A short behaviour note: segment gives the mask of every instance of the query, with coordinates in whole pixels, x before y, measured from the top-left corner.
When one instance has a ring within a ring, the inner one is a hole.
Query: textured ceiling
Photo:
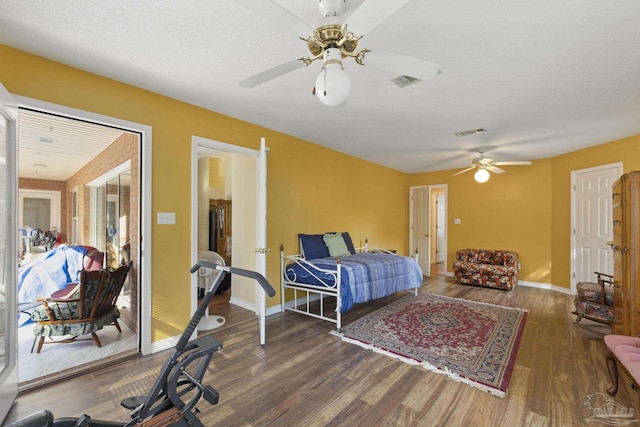
[[[440,63],[441,75],[400,90],[390,80],[398,76],[356,64],[351,58],[343,61],[353,87],[346,104],[333,108],[322,105],[310,92],[322,64],[315,63],[249,90],[238,85],[239,80],[308,53],[306,45],[287,29],[244,9],[232,0],[153,0],[113,0],[107,1],[63,0],[0,1],[0,42],[10,46],[273,129],[408,173],[466,167],[477,154],[472,152],[483,145],[491,147],[488,155],[499,161],[545,158],[640,133],[640,24],[640,0],[592,0],[532,1],[412,0],[359,41],[360,47],[390,51]],[[313,27],[321,21],[316,0],[278,0],[274,1]],[[453,132],[483,127],[488,132],[459,138]],[[363,2],[347,0],[346,17]]]

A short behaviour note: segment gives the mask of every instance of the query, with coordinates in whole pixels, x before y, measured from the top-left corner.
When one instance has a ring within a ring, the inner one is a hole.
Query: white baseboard
[[[179,340],[182,334],[176,336],[167,338],[160,341],[153,342],[152,344],[151,353],[154,353],[165,350],[175,347]]]
[[[231,297],[230,299],[230,303],[240,307],[246,309],[255,313],[257,310],[255,304],[250,303],[246,301]],[[282,312],[281,304],[280,304],[266,308],[265,316],[267,317],[274,314]]]
[[[265,315],[267,317],[271,315],[280,313],[282,311],[282,307],[281,304],[278,304],[278,305],[267,307]]]
[[[174,348],[178,342],[182,334],[175,336],[171,337],[158,341],[152,343],[151,349],[151,353],[155,353],[161,351],[169,349]],[[255,313],[256,309],[256,305],[243,300],[231,297],[229,302],[235,305],[253,312]],[[282,306],[278,305],[273,307],[268,307],[265,314],[267,316],[281,312],[281,307]],[[198,332],[196,331],[198,330],[194,331],[194,335]]]
[[[286,301],[285,304],[286,308],[290,308],[301,305],[306,303],[307,299],[306,297],[304,298],[299,298],[295,300]],[[320,294],[312,294],[310,295],[309,296],[309,302],[313,302],[319,300],[320,296]]]
[[[257,310],[255,303],[251,303],[245,300],[240,299],[232,297],[231,295],[229,303],[230,302],[232,304],[255,313]]]
[[[521,286],[552,290],[570,295],[572,294],[570,289],[546,283],[534,282],[519,280],[517,286]]]

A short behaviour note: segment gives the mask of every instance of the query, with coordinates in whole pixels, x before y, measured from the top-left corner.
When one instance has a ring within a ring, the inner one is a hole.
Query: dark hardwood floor
[[[209,305],[209,313],[212,315],[217,315],[222,316],[226,319],[224,325],[223,325],[212,330],[208,330],[199,332],[199,335],[211,333],[216,333],[227,328],[249,321],[257,319],[256,318],[255,312],[245,309],[229,303],[230,299],[230,292],[223,292],[214,296]],[[197,302],[200,303],[201,299],[200,297]]]
[[[605,391],[608,385],[603,338],[609,327],[585,320],[577,324],[572,313],[574,297],[553,291],[520,286],[509,292],[454,284],[453,278],[435,275],[426,281],[420,292],[429,292],[529,310],[529,314],[507,395],[501,399],[438,374],[341,341],[339,337],[331,334],[332,324],[291,313],[272,315],[267,320],[267,344],[262,348],[258,343],[258,327],[255,319],[212,333],[225,347],[213,356],[205,381],[220,392],[219,405],[199,404],[200,418],[205,426],[322,426],[326,425],[365,426],[594,426],[603,423],[588,421],[594,414],[593,407],[606,403]],[[7,419],[13,421],[43,408],[51,409],[56,416],[77,416],[86,413],[97,419],[128,421],[128,411],[119,406],[120,399],[146,393],[169,352],[165,352],[137,358],[19,395]],[[622,380],[620,392],[612,399],[619,405],[639,413],[639,393]],[[345,324],[401,296],[398,295],[358,306],[345,315]],[[584,404],[591,395],[591,405]]]

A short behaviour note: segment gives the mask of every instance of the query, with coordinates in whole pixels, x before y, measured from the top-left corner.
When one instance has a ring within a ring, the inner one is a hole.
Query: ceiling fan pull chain
[[[327,78],[326,79],[327,73],[326,65],[323,66],[324,76],[324,96],[327,96],[327,92],[326,90],[327,86],[326,82]]]

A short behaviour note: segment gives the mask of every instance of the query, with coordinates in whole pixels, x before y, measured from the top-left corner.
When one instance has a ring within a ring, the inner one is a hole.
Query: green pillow
[[[342,235],[343,234],[332,233],[324,234],[323,239],[329,251],[330,257],[342,257],[351,255],[350,251],[349,251]]]

